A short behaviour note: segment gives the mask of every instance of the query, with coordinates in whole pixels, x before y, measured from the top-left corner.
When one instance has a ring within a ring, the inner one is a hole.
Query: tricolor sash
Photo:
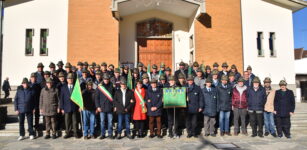
[[[145,101],[142,96],[136,88],[135,91],[137,95],[141,102],[140,103],[140,104],[142,108],[142,112],[145,113],[147,112],[147,108],[145,106]]]
[[[113,102],[113,99],[111,94],[104,86],[100,84],[99,86],[98,84],[98,89],[107,97],[109,101]]]

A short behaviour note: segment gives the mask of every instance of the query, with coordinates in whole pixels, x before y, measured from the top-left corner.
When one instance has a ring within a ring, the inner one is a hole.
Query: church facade
[[[121,63],[135,65],[139,62],[146,64],[158,64],[163,63],[176,71],[180,62],[183,61],[190,64],[195,61],[211,66],[215,61],[221,64],[226,61],[229,65],[236,64],[241,74],[248,65],[252,66],[253,72],[263,80],[267,76],[272,78],[273,84],[277,85],[280,80],[285,78],[291,87],[295,89],[295,77],[293,48],[294,50],[292,13],[307,6],[306,2],[298,0],[225,0],[221,1],[213,0],[34,0],[6,0],[4,4],[3,39],[3,66],[2,77],[10,77],[12,85],[18,85],[21,79],[28,76],[35,71],[38,62],[43,62],[47,70],[50,62],[57,62],[61,60],[75,64],[79,61],[84,61],[100,63],[105,62],[117,66]]]

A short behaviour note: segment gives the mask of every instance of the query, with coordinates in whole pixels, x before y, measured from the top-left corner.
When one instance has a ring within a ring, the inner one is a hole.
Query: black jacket
[[[150,116],[160,116],[162,115],[163,101],[162,103],[163,94],[163,90],[161,88],[157,87],[156,91],[152,91],[154,90],[151,88],[147,90],[145,98],[146,103],[147,107],[147,115]],[[152,106],[153,107],[157,107],[157,110],[155,111],[151,111]]]
[[[14,101],[15,111],[19,111],[19,113],[26,113],[31,112],[33,111],[35,106],[35,102],[33,96],[33,92],[31,88],[23,89],[25,88],[22,87],[18,88]]]
[[[194,84],[190,87],[187,85],[187,112],[190,113],[194,114],[200,112],[198,111],[201,107],[202,110],[204,103],[203,98],[203,94],[201,88],[198,86]]]
[[[82,91],[82,95],[83,99],[84,107],[85,110],[94,111],[96,110],[95,103],[95,91],[94,89],[90,90],[86,89]]]
[[[253,87],[249,87],[247,91],[248,108],[248,110],[261,111],[265,110],[264,109],[264,106],[266,102],[266,93],[265,89],[261,86],[259,86],[259,88],[256,92]]]
[[[223,84],[221,84],[217,87],[218,99],[218,111],[230,111],[232,106],[232,88],[230,84],[228,84],[227,83],[226,88],[221,85]]]
[[[277,90],[275,95],[274,102],[274,109],[277,113],[276,115],[280,117],[288,117],[291,115],[288,113],[292,112],[293,113],[295,109],[295,98],[292,90],[288,90],[288,88],[284,93],[280,90]]]
[[[98,87],[96,90],[96,96],[95,100],[96,108],[101,108],[102,112],[112,112],[113,110],[113,102],[108,99],[100,90]],[[107,89],[112,96],[114,102],[114,96],[115,88],[114,88],[112,83],[106,84],[103,83],[102,85]]]
[[[125,100],[125,105],[123,105],[123,94],[121,90],[122,89],[120,89],[116,91],[113,99],[113,103],[116,109],[116,113],[119,114],[127,113],[131,113],[135,103],[134,92],[132,90],[128,89],[126,89]],[[127,111],[124,110],[127,109]]]

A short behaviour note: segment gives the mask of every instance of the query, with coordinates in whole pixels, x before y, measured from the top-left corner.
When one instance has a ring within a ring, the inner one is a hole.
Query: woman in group
[[[144,129],[144,125],[147,118],[146,113],[147,113],[147,109],[144,98],[145,98],[146,91],[144,87],[143,88],[143,84],[142,80],[138,80],[140,81],[137,81],[136,87],[134,91],[134,95],[136,102],[134,108],[133,119],[135,123],[135,130],[138,132],[137,137],[139,138],[143,137],[143,133],[142,135]]]

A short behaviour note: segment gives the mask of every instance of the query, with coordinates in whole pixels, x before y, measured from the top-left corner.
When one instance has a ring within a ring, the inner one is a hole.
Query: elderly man
[[[3,98],[7,99],[9,97],[11,88],[10,86],[9,79],[7,76],[3,83],[2,88],[2,89],[5,93],[5,97]]]

